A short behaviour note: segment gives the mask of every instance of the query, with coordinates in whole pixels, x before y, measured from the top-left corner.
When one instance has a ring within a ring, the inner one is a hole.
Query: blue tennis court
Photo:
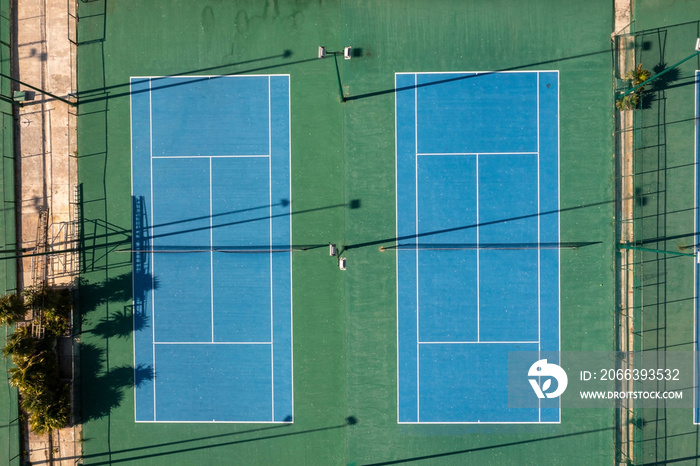
[[[398,356],[398,423],[549,423],[561,421],[558,400],[545,400],[536,408],[513,408],[508,405],[508,354],[514,351],[559,352],[559,249],[541,246],[559,244],[559,146],[558,71],[534,71],[528,72],[396,73],[396,117]]]
[[[292,422],[293,407],[292,384],[292,347],[289,76],[268,76],[160,77],[131,78],[131,91],[134,303],[135,403],[136,422]]]

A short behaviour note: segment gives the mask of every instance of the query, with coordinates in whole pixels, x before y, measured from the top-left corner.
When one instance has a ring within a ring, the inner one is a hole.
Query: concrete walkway
[[[75,211],[74,194],[77,181],[77,174],[75,109],[67,104],[20,84],[19,91],[27,90],[28,98],[19,111],[19,159],[16,165],[16,180],[20,184],[18,206],[21,218],[18,234],[24,251],[29,252],[41,247],[56,250],[69,248],[70,233]],[[65,99],[75,90],[75,47],[69,37],[69,18],[67,7],[75,9],[74,0],[17,0],[17,79]],[[25,444],[22,449],[29,452],[29,461],[34,465],[42,464],[73,465],[79,456],[79,429],[71,427],[54,433],[52,442],[45,436],[25,435]],[[19,279],[21,288],[33,285],[44,279],[55,285],[69,284],[74,274],[72,255],[59,253],[42,260],[27,258],[21,261]],[[51,458],[72,458],[63,461]]]

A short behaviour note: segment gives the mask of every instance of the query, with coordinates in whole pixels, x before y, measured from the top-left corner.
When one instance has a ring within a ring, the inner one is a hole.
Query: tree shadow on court
[[[668,69],[668,63],[662,62],[654,66],[651,71],[652,76],[667,71],[650,83],[647,91],[642,93],[640,101],[640,108],[644,110],[651,109],[655,101],[659,99],[660,93],[678,87],[695,84],[694,77],[683,78],[681,70],[678,68]],[[684,79],[686,82],[678,82]]]
[[[81,277],[75,284],[79,291],[79,307],[80,311],[79,334],[83,329],[91,313],[109,304],[124,305],[119,311],[110,313],[91,327],[83,331],[107,338],[116,337],[124,338],[130,336],[133,330],[141,330],[150,324],[143,307],[147,294],[159,288],[160,284],[159,277],[150,275],[150,256],[159,252],[174,254],[199,252],[196,245],[184,247],[162,246],[157,250],[152,250],[152,239],[157,238],[161,239],[204,229],[213,229],[259,221],[267,221],[271,218],[280,218],[341,208],[358,209],[363,205],[361,199],[352,199],[346,203],[316,207],[272,215],[264,215],[238,220],[228,217],[257,210],[269,212],[273,206],[268,205],[215,214],[217,225],[202,227],[190,227],[190,222],[210,217],[200,217],[160,224],[153,227],[148,226],[147,221],[149,214],[142,207],[144,202],[134,197],[134,212],[141,212],[135,221],[133,247],[138,249],[130,250],[129,245],[125,245],[126,249],[116,250],[132,260],[133,271],[98,281],[91,281]],[[222,252],[256,253],[270,251],[270,246],[259,247],[233,244],[217,248]],[[295,244],[273,245],[272,250],[313,250],[327,247],[329,243],[315,243],[313,244]],[[275,206],[287,207],[291,205],[289,199],[281,199]],[[172,231],[157,233],[165,227]],[[147,231],[157,232],[148,238]],[[206,251],[211,249],[208,245]]]
[[[652,74],[655,75],[664,72],[665,73],[653,81],[651,87],[651,91],[660,91],[668,89],[670,85],[679,81],[682,77],[682,71],[678,68],[668,69],[668,63],[662,62],[655,65],[652,69]]]
[[[641,63],[657,63],[651,70],[652,76],[666,71],[663,75],[657,78],[646,86],[647,90],[641,95],[640,109],[647,110],[654,108],[655,104],[664,100],[664,91],[682,87],[695,85],[694,73],[685,73],[679,68],[669,69],[669,56],[674,61],[681,59],[688,52],[692,51],[691,42],[688,47],[679,57],[677,47],[673,47],[677,41],[676,35],[680,33],[690,36],[691,30],[693,39],[700,34],[700,21],[693,21],[657,28],[653,28],[635,32],[635,41],[639,44],[636,51],[637,61]],[[693,70],[700,68],[700,56],[689,63],[695,63]],[[674,62],[674,66],[679,64]]]
[[[149,274],[145,274],[135,277],[131,272],[127,272],[114,277],[109,277],[103,281],[93,282],[83,278],[78,279],[76,285],[79,287],[80,307],[81,314],[85,315],[95,310],[108,303],[125,303],[132,302],[133,298],[143,299],[143,296],[133,296],[133,283],[134,277],[143,284],[143,293],[159,288],[159,281],[158,277],[153,277]]]
[[[143,312],[133,312],[133,306],[125,306],[122,311],[118,311],[105,318],[101,319],[89,332],[100,336],[104,338],[126,338],[131,337],[132,333],[148,327],[149,319]]]
[[[78,280],[80,312],[80,333],[88,333],[98,335],[104,338],[126,338],[131,336],[133,331],[137,331],[147,327],[149,323],[148,317],[140,307],[144,300],[145,293],[157,289],[159,285],[157,277],[151,278],[150,274],[146,274],[140,278],[139,292],[135,294],[132,283],[133,273],[125,273],[114,277],[110,277],[103,281],[94,283],[82,278]],[[118,311],[109,313],[90,328],[83,329],[92,312],[110,303],[115,304],[131,303],[135,304],[126,304]]]
[[[139,386],[143,383],[153,379],[153,367],[140,365],[135,368],[131,366],[119,366],[111,369],[106,363],[106,350],[92,344],[80,342],[79,347],[79,354],[81,366],[82,406],[81,418],[83,422],[98,419],[109,415],[111,411],[122,403],[126,391],[130,391],[132,386]]]

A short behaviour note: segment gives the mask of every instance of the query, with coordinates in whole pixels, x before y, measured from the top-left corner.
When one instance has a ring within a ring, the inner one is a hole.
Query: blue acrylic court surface
[[[292,333],[291,280],[289,76],[272,76],[131,78],[132,148],[135,390],[136,421],[145,422],[292,422]]]
[[[532,408],[513,408],[508,405],[508,354],[515,351],[559,352],[559,148],[558,71],[534,71],[530,72],[401,73],[396,75],[396,122],[398,321],[398,422],[403,423],[555,423],[560,421],[559,400],[547,400]]]

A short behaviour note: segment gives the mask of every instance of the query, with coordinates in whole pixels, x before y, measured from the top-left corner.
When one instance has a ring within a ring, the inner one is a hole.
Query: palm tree
[[[35,308],[41,309],[42,315],[42,322],[47,332],[56,335],[62,335],[69,327],[69,319],[71,308],[71,296],[69,288],[59,288],[51,287],[44,283],[38,287],[29,287],[25,289],[24,294],[28,306]]]
[[[22,394],[31,394],[36,391],[40,391],[43,386],[45,386],[55,371],[53,358],[52,354],[42,351],[26,359],[19,364],[13,367],[8,370],[10,385],[19,389]]]
[[[26,326],[16,328],[14,332],[8,337],[6,345],[2,350],[3,357],[10,357],[13,362],[17,365],[21,365],[23,361],[36,353],[36,346],[37,342],[32,336],[30,327]]]
[[[28,413],[30,428],[37,434],[49,433],[53,430],[63,428],[69,424],[70,416],[70,397],[69,384],[59,379],[58,364],[53,348],[53,338],[45,339],[37,339],[32,336],[30,327],[26,326],[17,328],[9,337],[6,345],[2,351],[3,355],[10,358],[16,366],[8,369],[9,385],[17,388],[20,394],[22,409]]]
[[[55,289],[44,284],[39,287],[26,289],[24,295],[26,302],[20,297],[13,294],[0,298],[0,324],[11,324],[23,319],[29,306],[42,309],[42,322],[47,331],[42,338],[34,338],[30,325],[19,327],[7,338],[6,346],[2,349],[3,356],[11,359],[15,366],[8,370],[9,384],[19,390],[22,408],[29,416],[29,426],[36,434],[45,434],[68,425],[70,421],[70,386],[59,378],[58,362],[55,350],[56,336],[62,334],[68,329],[71,306],[71,297],[69,289]]]
[[[21,406],[29,415],[29,423],[32,431],[40,435],[68,426],[70,419],[70,388],[68,384],[58,379],[57,368],[51,368],[50,361],[42,371],[39,380],[34,380],[26,385],[24,390],[20,389],[21,397]]]
[[[27,309],[21,297],[16,294],[9,294],[0,298],[0,325],[9,325],[24,320]]]

